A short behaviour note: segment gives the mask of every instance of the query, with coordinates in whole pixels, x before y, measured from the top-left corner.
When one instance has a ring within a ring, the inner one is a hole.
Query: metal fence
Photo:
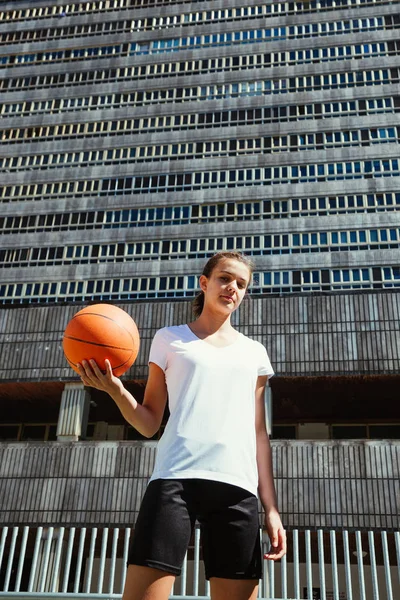
[[[0,542],[0,598],[17,599],[71,598],[116,599],[121,597],[125,581],[127,557],[131,532],[130,528],[42,527],[2,527]],[[258,594],[260,598],[331,600],[398,600],[400,596],[400,533],[383,531],[296,530],[288,531],[288,554],[278,563],[264,560],[264,571]],[[173,598],[209,598],[209,583],[205,580],[201,553],[200,530],[196,527],[183,567],[181,576],[176,579],[172,593]],[[268,542],[262,538],[264,552],[268,549]]]

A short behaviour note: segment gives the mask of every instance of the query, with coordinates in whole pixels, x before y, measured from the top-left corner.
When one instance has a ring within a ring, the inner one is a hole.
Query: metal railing
[[[119,599],[123,591],[131,532],[130,528],[42,527],[2,527],[0,539],[0,598],[20,600],[35,599]],[[259,598],[331,600],[398,600],[400,596],[400,533],[383,531],[296,530],[288,531],[288,554],[278,563],[264,560],[264,570],[258,593]],[[209,584],[205,579],[201,554],[200,529],[196,527],[183,567],[181,576],[176,579],[172,593],[174,599],[207,598],[210,594]],[[264,552],[268,549],[268,541],[262,538]]]

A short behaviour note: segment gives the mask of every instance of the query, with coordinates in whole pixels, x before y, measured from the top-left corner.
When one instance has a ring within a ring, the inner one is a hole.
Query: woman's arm
[[[166,405],[167,391],[164,372],[159,366],[151,362],[149,366],[149,377],[146,385],[143,405],[139,404],[129,391],[125,388],[121,380],[113,375],[110,362],[106,359],[106,374],[102,373],[95,361],[83,361],[82,366],[78,366],[80,375],[84,385],[96,388],[109,394],[117,405],[126,421],[146,437],[150,438],[159,430]]]
[[[265,558],[276,560],[280,559],[286,552],[286,534],[280,519],[277,503],[275,488],[273,479],[272,456],[268,433],[266,429],[265,414],[264,393],[267,380],[267,376],[260,376],[257,381],[256,392],[256,420],[255,424],[256,430],[256,442],[258,475],[259,479],[258,490],[260,499],[265,512],[265,526],[271,542],[272,548],[265,556]]]

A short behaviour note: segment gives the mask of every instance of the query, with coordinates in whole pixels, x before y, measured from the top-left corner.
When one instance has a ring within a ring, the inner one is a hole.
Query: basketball
[[[101,370],[105,373],[105,358],[110,361],[114,375],[119,376],[126,372],[134,362],[138,354],[140,342],[138,330],[134,320],[123,310],[117,306],[106,304],[96,304],[85,308],[76,313],[68,323],[63,335],[63,348],[65,356],[70,366],[77,372],[77,364],[85,360],[94,359]]]

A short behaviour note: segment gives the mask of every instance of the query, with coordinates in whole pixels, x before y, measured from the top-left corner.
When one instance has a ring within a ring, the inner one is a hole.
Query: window
[[[332,425],[331,430],[331,434],[332,439],[367,439],[367,425]]]
[[[297,439],[297,425],[291,425],[273,424],[272,431],[272,439]]]

